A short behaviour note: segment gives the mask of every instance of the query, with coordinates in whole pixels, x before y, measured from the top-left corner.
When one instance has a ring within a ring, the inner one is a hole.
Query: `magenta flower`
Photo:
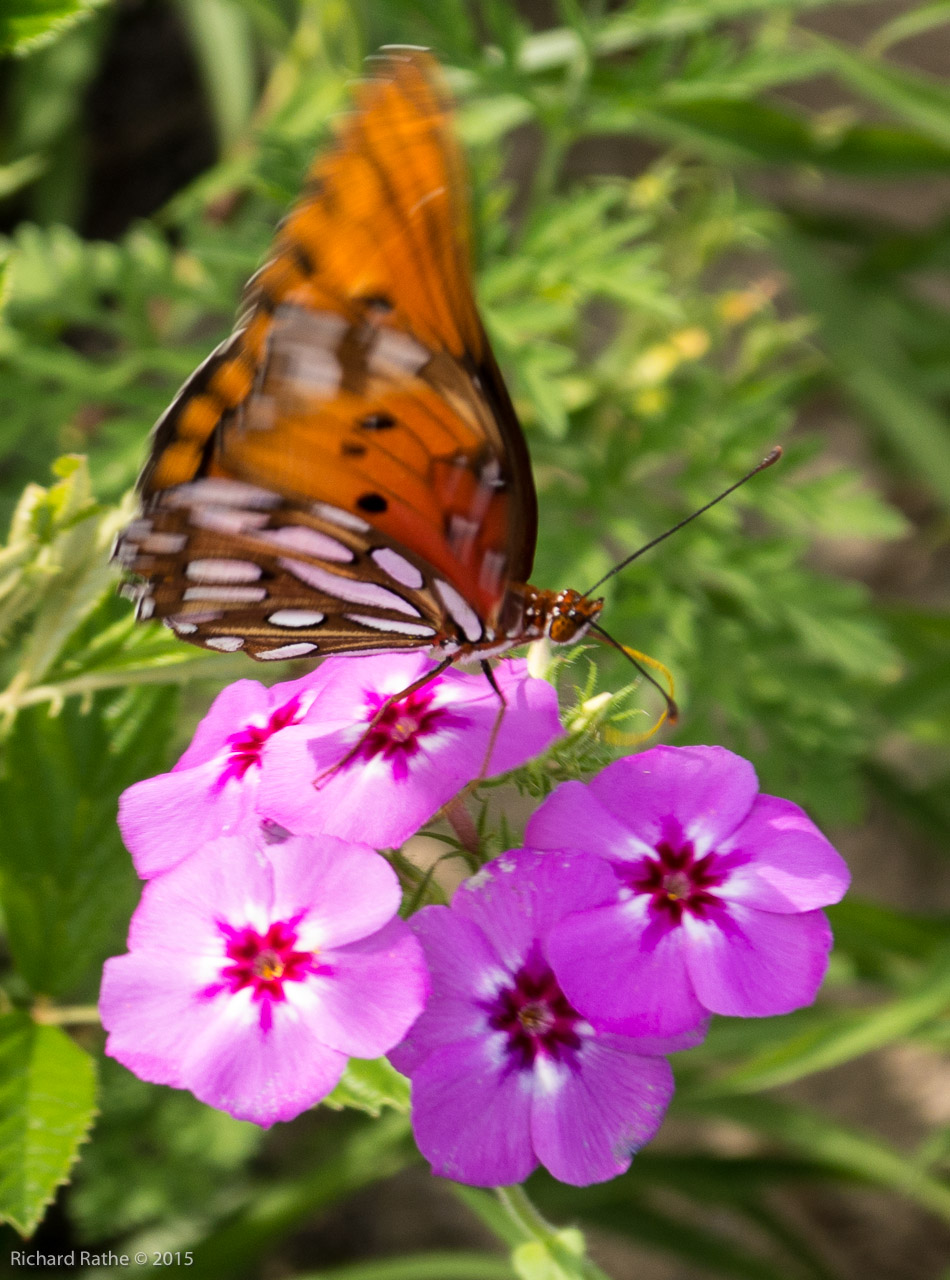
[[[312,675],[268,688],[249,680],[240,680],[220,693],[173,771],[132,785],[120,797],[119,826],[139,874],[145,879],[166,870],[207,840],[269,819],[298,834],[326,833],[376,847],[399,846],[481,771],[501,704],[483,675],[448,671],[387,710],[367,735],[368,724],[387,698],[407,687],[435,663],[423,655],[388,655],[328,658]],[[560,732],[556,691],[545,681],[528,677],[525,661],[508,661],[496,668],[495,677],[508,702],[485,773],[492,775],[512,769],[544,749]],[[365,737],[356,754],[335,772],[329,773]]]
[[[751,764],[721,747],[658,747],[610,765],[588,783],[565,782],[541,805],[528,824],[524,842],[534,849],[554,851],[582,850],[598,855],[612,873],[612,887],[603,901],[559,923],[548,947],[552,965],[569,999],[599,1026],[634,1034],[667,1035],[689,1027],[707,1012],[743,1016],[782,1014],[812,1002],[823,979],[832,937],[822,907],[840,900],[850,880],[845,863],[801,809],[789,801],[757,793],[757,780]]]
[[[275,738],[305,718],[326,679],[326,666],[300,679],[267,688],[254,680],[240,680],[222,690],[197,728],[193,740],[172,771],[134,784],[120,796],[118,823],[139,875],[146,879],[168,869],[210,839],[255,828],[264,815],[257,815],[257,800],[262,770]]]
[[[581,1186],[611,1178],[628,1168],[633,1153],[656,1133],[673,1091],[672,1073],[662,1054],[700,1041],[702,1027],[675,1039],[638,1038],[595,1030],[566,996],[546,954],[550,932],[567,913],[600,902],[611,892],[613,877],[606,862],[590,855],[553,856],[522,851],[504,854],[460,887],[450,907],[426,907],[409,922],[424,946],[433,988],[427,1007],[404,1042],[389,1054],[397,1068],[412,1077],[413,1130],[419,1147],[437,1174],[475,1185],[511,1184],[523,1180],[541,1162],[561,1181]]]
[[[405,924],[394,917],[400,901],[400,887],[392,868],[374,851],[329,837],[274,840],[248,835],[216,839],[146,886],[130,926],[129,953],[106,961],[100,1004],[102,1021],[109,1034],[105,1050],[144,1080],[190,1090],[203,1102],[263,1126],[290,1119],[322,1099],[338,1082],[349,1056],[374,1058],[395,1046],[424,1006],[428,980],[421,948]]]
[[[499,724],[500,703],[484,675],[448,670],[411,695],[389,707],[368,735],[365,730],[386,699],[406,688],[435,663],[423,654],[329,659],[320,670],[328,677],[305,720],[275,737],[262,772],[258,810],[293,832],[319,831],[381,847],[401,845],[484,768],[487,777],[515,768],[543,750],[560,734],[556,690],[545,681],[529,677],[524,660],[504,661],[493,674],[508,703]],[[362,740],[357,753],[334,772],[329,772]],[[486,766],[486,757],[497,722],[499,730]]]

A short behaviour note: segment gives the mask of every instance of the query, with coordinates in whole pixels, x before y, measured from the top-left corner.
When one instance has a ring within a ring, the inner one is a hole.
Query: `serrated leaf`
[[[0,52],[27,53],[48,42],[104,4],[106,0],[5,0],[0,15]]]
[[[404,1114],[409,1112],[410,1098],[410,1087],[408,1079],[400,1074],[384,1057],[374,1060],[350,1059],[341,1081],[323,1103],[336,1111],[349,1107],[377,1117],[387,1108]]]
[[[0,1218],[28,1237],[41,1220],[44,1210],[66,1178],[94,1118],[96,1081],[93,1060],[58,1027],[36,1025],[27,1015],[17,1012],[0,1016]]]
[[[8,944],[20,973],[36,992],[54,997],[78,991],[90,998],[98,987],[98,967],[107,955],[121,949],[125,925],[136,897],[137,882],[115,822],[119,793],[134,781],[162,770],[178,701],[168,688],[153,687],[97,696],[85,713],[76,700],[70,700],[56,717],[40,706],[23,710],[5,744],[0,789],[0,894],[7,924]]]

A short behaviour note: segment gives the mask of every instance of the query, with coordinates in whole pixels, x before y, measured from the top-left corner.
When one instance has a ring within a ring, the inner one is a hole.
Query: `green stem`
[[[468,810],[461,795],[456,795],[443,806],[443,812],[447,820],[453,829],[461,846],[477,859],[479,852],[479,840],[477,827]]]
[[[38,1004],[30,1011],[33,1021],[42,1025],[62,1025],[66,1026],[87,1025],[100,1025],[99,1009],[95,1005],[83,1006],[50,1006]]]
[[[12,683],[0,697],[0,714],[8,715],[28,706],[46,702],[58,704],[68,697],[88,695],[97,692],[131,685],[184,683],[201,678],[223,679],[232,674],[236,675],[246,673],[246,663],[229,663],[227,658],[213,657],[188,659],[162,665],[90,673],[54,683],[35,686],[21,690]]]
[[[495,1188],[495,1194],[525,1240],[535,1241],[541,1244],[564,1274],[566,1280],[611,1280],[583,1251],[580,1255],[567,1247],[556,1228],[545,1219],[527,1195],[523,1185],[518,1185]]]
[[[581,1252],[568,1247],[561,1232],[543,1217],[529,1198],[523,1186],[515,1185],[495,1188],[493,1194],[473,1188],[456,1184],[453,1188],[456,1194],[505,1245],[514,1252],[522,1245],[531,1243],[540,1244],[566,1280],[610,1280],[609,1276]]]
[[[546,1221],[528,1197],[522,1184],[495,1188],[495,1194],[525,1239],[534,1239],[544,1242],[555,1234],[555,1228]]]

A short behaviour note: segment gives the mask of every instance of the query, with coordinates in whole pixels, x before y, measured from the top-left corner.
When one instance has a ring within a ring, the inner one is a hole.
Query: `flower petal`
[[[214,998],[199,1036],[195,1037],[181,1066],[181,1085],[191,1090],[200,1100],[239,1118],[267,1127],[279,1120],[290,1120],[325,1097],[339,1083],[348,1057],[323,1043],[290,1002],[272,1006],[272,1023],[266,1030],[261,1026],[260,1012],[246,991]]]
[[[815,911],[794,915],[765,912],[737,904],[730,909],[726,927],[685,917],[687,967],[699,1000],[712,1012],[735,1016],[761,1016],[783,1014],[812,1003],[821,984],[833,938],[825,914]]]
[[[166,959],[175,953],[196,960],[202,956],[224,957],[225,947],[219,921],[237,927],[248,925],[265,931],[272,918],[274,872],[264,845],[260,849],[252,838],[246,835],[219,838],[200,847],[195,855],[146,885],[142,897],[130,924],[128,944],[131,951],[147,950]]]
[[[264,758],[259,806],[261,813],[299,833],[318,830],[378,847],[398,846],[426,822],[465,785],[480,774],[497,723],[498,729],[488,774],[515,767],[545,748],[560,731],[555,690],[544,681],[528,679],[524,662],[500,664],[495,676],[508,702],[502,718],[498,698],[484,677],[451,671],[438,676],[425,689],[431,721],[401,748],[381,752],[368,760],[362,754],[343,767],[330,772],[360,740],[380,700],[400,692],[436,664],[421,655],[384,655],[354,661],[341,658],[303,723],[273,737]]]
[[[313,1022],[322,1042],[346,1054],[366,1058],[380,1057],[399,1042],[422,1012],[428,992],[428,976],[422,947],[402,920],[391,920],[389,924],[371,936],[341,949],[329,951],[322,957],[331,972],[327,975],[318,974],[304,985],[312,989],[315,997]]]
[[[606,861],[589,854],[538,853],[530,850],[518,850],[502,854],[461,885],[452,902],[453,913],[478,925],[506,969],[512,973],[522,964],[535,939],[544,940],[553,926],[567,913],[610,900],[616,894],[617,882]]]
[[[270,910],[274,919],[285,919],[305,912],[300,928],[302,945],[313,948],[336,947],[362,939],[383,927],[398,912],[402,893],[395,871],[379,854],[364,846],[342,841],[330,836],[303,837],[294,837],[267,847],[264,855],[274,869],[274,896]]]
[[[514,769],[548,748],[552,742],[563,735],[559,717],[557,691],[547,680],[528,677],[526,660],[508,660],[498,663],[494,671],[495,680],[506,699],[506,703],[486,773],[488,777]],[[497,698],[493,696],[495,717],[500,711]]]
[[[652,847],[663,841],[685,838],[693,842],[697,856],[702,856],[731,833],[748,816],[758,791],[755,771],[749,762],[723,748],[713,746],[677,747],[659,746],[642,753],[619,760],[602,771],[589,784],[592,792],[610,813]]]
[[[174,767],[174,771],[190,770],[204,764],[225,750],[228,738],[242,727],[252,722],[265,723],[269,715],[275,689],[271,690],[256,680],[241,679],[228,686],[219,693],[198,725],[189,745]]]
[[[329,773],[344,757],[360,734],[306,737],[299,729],[274,738],[262,779],[260,809],[282,825],[300,833],[323,831],[343,839],[358,840],[376,848],[399,847],[477,774],[481,761],[473,763],[479,749],[472,744],[478,739],[483,758],[490,730],[479,728],[464,711],[456,714],[465,723],[423,737],[415,754],[388,759],[381,754],[368,761],[358,758],[344,768]]]
[[[843,860],[801,808],[791,802],[773,796],[759,795],[748,817],[718,848],[720,854],[737,854],[744,859],[720,890],[723,897],[766,911],[785,913],[808,911],[838,902],[847,890],[851,876]]]
[[[388,1055],[394,1066],[405,1074],[411,1074],[425,1057],[448,1044],[489,1034],[485,1005],[496,993],[499,985],[507,976],[490,944],[477,926],[444,906],[429,906],[412,916],[408,924],[423,947],[431,978],[431,990],[427,1005],[402,1042]]]
[[[150,1082],[181,1087],[181,1065],[195,1038],[204,1028],[207,1016],[207,1006],[194,998],[196,983],[191,965],[181,961],[163,966],[163,981],[157,985],[154,959],[145,953],[132,953],[108,959],[105,963],[99,1005],[102,1023],[108,1034],[105,1051],[141,1078]]]
[[[530,1138],[530,1120],[532,1076],[529,1072],[513,1071],[505,1073],[493,1054],[491,1041],[483,1038],[450,1045],[430,1055],[412,1074],[412,1123],[417,1145],[436,1175],[477,1186],[507,1185],[523,1181],[537,1165]]]
[[[661,1057],[644,1057],[631,1050],[631,1042],[622,1036],[603,1035],[584,1043],[576,1071],[561,1066],[545,1083],[536,1084],[531,1110],[531,1135],[536,1154],[557,1180],[582,1187],[617,1176],[628,1168],[633,1154],[656,1134],[673,1093],[673,1075],[668,1063]]]
[[[529,820],[525,832],[525,844],[530,848],[555,851],[588,851],[609,859],[620,860],[637,859],[654,853],[653,846],[638,836],[630,827],[607,810],[588,785],[575,781],[566,781],[546,798]]]
[[[648,922],[646,901],[642,898],[571,914],[553,928],[546,951],[560,985],[575,1009],[600,1029],[620,1031],[629,1036],[674,1036],[696,1027],[706,1012],[695,996],[687,967],[684,945],[686,940],[680,928]]]
[[[218,786],[224,761],[218,757],[199,767],[159,775],[134,784],[123,792],[119,801],[118,824],[139,876],[148,879],[178,864],[204,843],[216,836],[236,832],[253,820],[256,774],[241,782],[230,780]]]

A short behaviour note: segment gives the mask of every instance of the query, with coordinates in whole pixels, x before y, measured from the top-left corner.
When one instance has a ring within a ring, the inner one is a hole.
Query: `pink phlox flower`
[[[485,768],[486,777],[511,770],[546,748],[561,733],[556,692],[548,682],[530,677],[523,659],[501,662],[493,673],[508,705],[499,721],[500,702],[483,674],[447,670],[404,699],[389,705],[368,734],[366,729],[386,700],[406,688],[437,664],[424,654],[329,658],[322,668],[327,680],[306,718],[274,739],[261,776],[259,809],[291,831],[322,831],[377,847],[399,846]],[[498,729],[489,760],[485,760],[497,722]],[[358,744],[360,749],[344,765],[340,764]]]
[[[752,765],[722,747],[658,747],[611,764],[588,783],[565,782],[540,806],[528,824],[524,841],[532,848],[550,851],[582,850],[599,856],[614,874],[611,891],[603,901],[562,921],[550,941],[549,956],[568,998],[599,1026],[631,1033],[666,1035],[687,1028],[707,1012],[741,1016],[782,1014],[812,1002],[824,976],[832,939],[822,908],[841,899],[850,879],[843,860],[800,808],[787,800],[760,794]]]
[[[424,1007],[428,981],[421,946],[396,914],[401,895],[397,877],[386,861],[370,849],[331,838],[288,838],[275,843],[246,834],[214,840],[146,886],[130,926],[129,953],[106,961],[100,1004],[108,1053],[145,1080],[191,1090],[203,1102],[264,1126],[290,1119],[322,1099],[338,1082],[349,1056],[373,1059],[395,1046]]]
[[[265,822],[298,834],[326,833],[379,848],[400,845],[482,770],[501,705],[484,675],[447,671],[404,699],[387,706],[372,730],[369,723],[391,695],[399,693],[436,664],[423,654],[329,657],[313,674],[269,688],[244,679],[223,690],[196,731],[192,743],[171,772],[134,784],[120,797],[119,826],[139,874],[145,879],[167,870],[207,840]],[[508,703],[485,771],[489,776],[515,768],[548,746],[560,732],[556,691],[546,681],[530,678],[523,660],[499,664],[495,677]],[[355,746],[359,749],[345,765],[341,764]]]
[[[389,1059],[412,1080],[413,1126],[417,1144],[437,1174],[475,1185],[511,1184],[525,1179],[540,1162],[562,1181],[579,1186],[611,1178],[628,1168],[633,1153],[655,1134],[673,1091],[672,1074],[663,1054],[700,1042],[705,1028],[699,1025],[676,1038],[636,1037],[596,1030],[567,995],[549,960],[548,940],[557,923],[573,910],[605,900],[614,879],[605,861],[586,854],[559,856],[518,851],[501,855],[460,887],[450,907],[426,907],[409,921],[422,943],[430,969],[432,988],[427,1008]]]
[[[253,680],[239,680],[219,693],[196,731],[192,741],[171,772],[135,783],[120,796],[118,820],[122,835],[139,875],[146,879],[168,869],[211,838],[255,827],[264,815],[257,815],[260,778],[268,755],[279,735],[307,717],[326,678],[321,669],[300,679],[268,688]]]

